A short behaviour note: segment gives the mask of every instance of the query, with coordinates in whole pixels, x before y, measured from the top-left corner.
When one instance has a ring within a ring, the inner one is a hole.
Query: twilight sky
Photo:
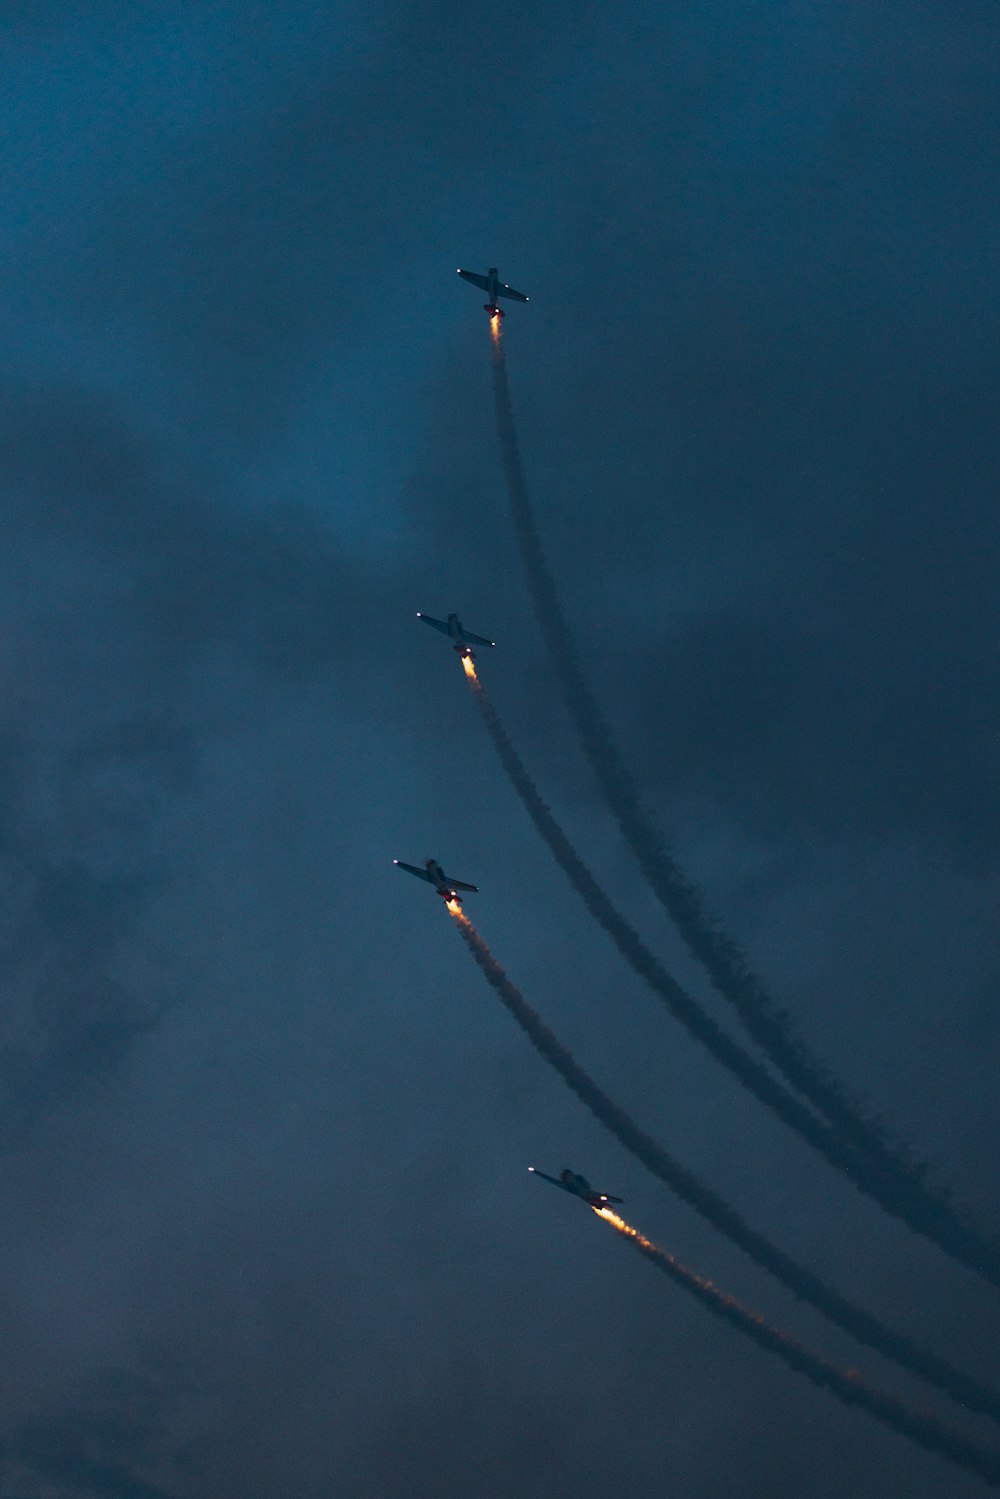
[[[481,979],[432,893],[391,868],[432,855],[482,889],[467,909],[515,982],[614,1096],[753,1223],[880,1316],[996,1382],[1000,1298],[852,1191],[671,1023],[581,908],[508,788],[446,643],[413,618],[452,611],[499,642],[482,675],[542,791],[654,949],[728,1023],[647,891],[581,758],[538,636],[509,523],[493,415],[486,317],[454,267],[493,265],[532,298],[506,318],[507,361],[529,486],[586,667],[628,762],[678,855],[818,1052],[999,1234],[1000,892],[998,482],[1000,21],[994,0],[915,0],[904,9],[837,0],[528,5],[230,0],[13,4],[2,21],[0,664],[7,710],[0,721],[0,1499],[647,1499],[975,1499],[983,1485],[821,1394],[684,1298],[594,1218],[525,1172],[571,1165],[614,1192],[651,1237],[809,1343],[982,1439],[992,1430],[822,1323],[644,1174],[537,1059]]]

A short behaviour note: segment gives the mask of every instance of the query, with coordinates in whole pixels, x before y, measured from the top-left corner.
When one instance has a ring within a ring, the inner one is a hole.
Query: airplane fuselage
[[[459,889],[472,892],[478,891],[478,886],[450,878],[436,859],[428,858],[422,867],[414,866],[397,859],[393,861],[396,866],[432,885],[438,895],[447,902],[455,902],[458,906],[462,905],[461,897],[458,893]]]
[[[599,1193],[592,1188],[585,1177],[566,1168],[560,1172],[560,1181],[570,1193],[579,1197],[589,1205],[596,1208],[600,1208],[608,1204],[609,1199],[607,1194]]]
[[[461,900],[457,893],[452,888],[440,863],[434,859],[428,859],[424,864],[439,896],[446,901],[454,900],[461,906]]]
[[[461,655],[474,659],[472,650],[465,638],[460,619],[455,613],[447,615],[447,622],[450,636],[453,642],[453,648]]]
[[[565,1167],[557,1177],[550,1176],[534,1167],[529,1167],[529,1171],[537,1175],[580,1199],[595,1210],[599,1212],[613,1203],[620,1203],[623,1199],[595,1191],[586,1178]]]
[[[504,317],[504,312],[498,303],[502,297],[527,303],[529,297],[499,280],[497,267],[489,267],[485,275],[460,268],[458,274],[486,292],[489,299],[483,307],[491,317]]]
[[[444,621],[422,613],[417,613],[419,618],[436,630],[448,636],[456,652],[469,660],[475,660],[472,646],[492,647],[495,643],[486,637],[466,631],[457,613],[451,612]]]
[[[484,305],[484,309],[492,316],[505,317],[505,311],[499,307],[498,286],[498,271],[496,267],[490,267],[487,273],[488,284],[487,291],[489,301]]]

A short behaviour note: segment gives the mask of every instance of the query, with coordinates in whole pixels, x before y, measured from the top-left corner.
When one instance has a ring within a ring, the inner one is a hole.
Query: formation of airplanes
[[[531,1166],[529,1171],[579,1199],[598,1212],[612,1204],[622,1204],[622,1198],[595,1190],[584,1176],[565,1167],[556,1178]],[[395,859],[395,866],[434,886],[437,894],[447,902],[462,903],[459,891],[471,893],[479,892],[477,886],[449,877],[436,859],[429,857],[421,868]],[[454,650],[462,657],[474,661],[473,646],[493,648],[496,642],[465,629],[457,613],[449,613],[444,621],[419,612],[419,619],[450,638]],[[527,302],[528,297],[498,280],[497,269],[492,266],[485,276],[459,268],[458,275],[487,292],[488,300],[484,307],[491,317],[505,315],[497,299],[506,298]]]

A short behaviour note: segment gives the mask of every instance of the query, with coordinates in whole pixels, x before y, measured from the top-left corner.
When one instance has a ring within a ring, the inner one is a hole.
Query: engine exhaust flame
[[[539,1053],[600,1123],[652,1174],[759,1265],[800,1298],[858,1340],[929,1382],[969,1409],[981,1412],[1000,1422],[1000,1393],[913,1341],[837,1291],[749,1225],[735,1208],[674,1158],[599,1087],[516,988],[465,912],[449,903],[449,910],[475,961],[513,1018]]]
[[[616,1228],[620,1233],[634,1240],[644,1247],[653,1248],[652,1242],[644,1238],[639,1231],[629,1224],[609,1207],[598,1208],[592,1207],[593,1212]]]
[[[711,1281],[697,1275],[607,1207],[591,1209],[624,1237],[630,1239],[647,1260],[700,1301],[703,1306],[750,1337],[759,1346],[781,1357],[788,1365],[847,1405],[858,1407],[904,1437],[984,1479],[989,1486],[1000,1488],[1000,1454],[980,1447],[929,1415],[912,1410],[894,1397],[865,1382],[857,1369],[834,1365],[771,1324],[762,1315],[716,1287]]]

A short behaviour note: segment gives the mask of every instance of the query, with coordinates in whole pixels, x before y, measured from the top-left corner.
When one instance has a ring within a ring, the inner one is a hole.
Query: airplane
[[[398,860],[393,861],[395,865],[434,885],[438,894],[446,901],[454,901],[461,907],[462,901],[457,891],[478,892],[477,886],[452,879],[446,875],[440,863],[430,857],[423,868],[413,866]]]
[[[529,300],[527,296],[514,289],[505,283],[499,282],[497,268],[491,267],[485,276],[459,268],[457,274],[488,293],[489,300],[483,307],[491,316],[504,317],[505,313],[498,305],[498,298],[509,298],[524,302]]]
[[[457,614],[453,613],[449,614],[445,622],[418,612],[417,618],[452,638],[454,649],[463,657],[475,660],[471,645],[494,647],[495,642],[465,630]]]
[[[624,1199],[595,1191],[590,1185],[586,1178],[566,1168],[561,1171],[558,1178],[550,1176],[531,1165],[529,1172],[537,1175],[584,1201],[597,1212],[612,1203],[621,1204]]]

